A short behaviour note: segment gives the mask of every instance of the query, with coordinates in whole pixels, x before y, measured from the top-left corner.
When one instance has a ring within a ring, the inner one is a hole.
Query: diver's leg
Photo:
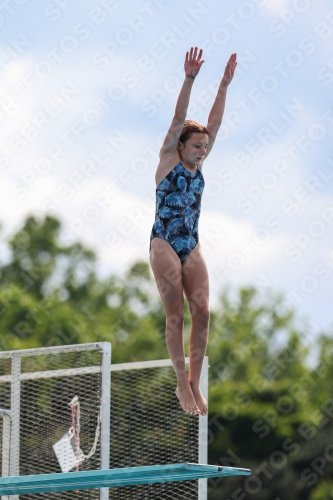
[[[166,343],[173,364],[177,379],[177,386],[176,393],[182,407],[186,411],[190,413],[197,413],[199,411],[194,398],[186,371],[184,345],[183,340],[184,308],[184,300],[182,280],[182,267],[180,259],[175,251],[168,242],[163,239],[155,237],[151,241],[150,262],[156,282],[164,307],[166,315]]]
[[[189,379],[194,397],[202,415],[206,415],[208,410],[208,405],[200,390],[199,384],[202,367],[208,341],[209,321],[210,316],[209,309],[209,281],[207,268],[199,242],[182,264],[182,279],[184,292],[189,305],[192,321],[191,333],[189,342],[190,358],[190,364]]]

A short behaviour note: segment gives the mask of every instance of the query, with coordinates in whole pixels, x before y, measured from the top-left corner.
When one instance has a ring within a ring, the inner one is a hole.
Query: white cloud
[[[269,0],[264,3],[263,8],[271,13],[276,14],[280,13],[282,9],[286,8],[290,4],[289,0]]]
[[[78,20],[90,26],[91,35],[74,54],[61,53],[63,64],[54,63],[54,73],[50,79],[36,79],[36,86],[10,115],[5,124],[2,140],[17,132],[69,81],[75,82],[81,94],[33,140],[22,154],[16,154],[7,142],[0,149],[11,157],[11,164],[1,170],[0,196],[2,204],[0,219],[7,234],[18,229],[27,215],[51,212],[61,219],[67,229],[67,237],[77,238],[98,251],[100,270],[104,275],[124,269],[138,256],[148,260],[149,237],[154,218],[154,177],[158,159],[157,134],[169,125],[178,96],[166,90],[161,102],[154,96],[158,112],[151,118],[140,110],[142,100],[152,97],[153,92],[164,88],[167,76],[174,75],[183,62],[183,46],[196,35],[194,30],[169,49],[165,58],[158,61],[159,54],[163,53],[162,39],[166,40],[175,20],[172,5],[165,4],[164,9],[130,45],[118,44],[115,58],[103,72],[92,61],[92,56],[109,40],[115,40],[119,26],[127,26],[128,19],[136,13],[136,7],[123,6],[100,27],[94,26],[88,15],[77,9],[68,9],[57,26],[44,17],[41,22],[30,23],[18,13],[6,26],[14,39],[21,22],[25,32],[34,40],[34,47],[19,55],[2,78],[1,97],[14,88],[46,53]],[[230,4],[219,3],[200,23],[200,37],[197,43],[207,39],[207,64],[203,79],[196,81],[192,96],[202,108],[205,116],[209,106],[202,91],[206,83],[220,74],[225,64],[224,55],[232,50],[241,54],[245,46],[255,56],[256,62],[248,71],[239,65],[243,75],[228,92],[226,112],[231,110],[240,112],[239,124],[233,125],[230,118],[230,137],[224,143],[217,143],[203,170],[207,185],[204,194],[200,224],[200,237],[214,287],[224,284],[220,277],[234,284],[257,283],[259,274],[264,274],[275,288],[289,290],[301,283],[302,277],[312,272],[317,259],[330,265],[331,237],[329,228],[320,238],[312,238],[308,250],[300,260],[294,263],[284,255],[284,250],[331,201],[329,184],[323,186],[299,211],[295,217],[289,217],[281,211],[281,203],[303,184],[305,178],[323,166],[324,157],[332,153],[328,141],[313,143],[298,163],[290,163],[290,171],[280,175],[273,168],[274,164],[327,108],[330,97],[330,86],[325,86],[315,77],[320,65],[326,64],[322,54],[329,49],[329,42],[321,43],[312,29],[315,23],[327,14],[330,6],[315,2],[308,11],[296,13],[282,38],[269,31],[270,19],[279,18],[283,9],[293,9],[295,4],[286,0],[270,0],[258,3],[257,14],[247,19],[247,11],[233,7],[233,22],[223,23],[230,14]],[[122,99],[107,101],[107,110],[100,104],[101,116],[96,126],[86,126],[81,139],[75,140],[72,148],[63,144],[66,155],[44,172],[38,169],[37,158],[48,155],[47,150],[100,98],[107,95],[108,88],[115,82],[123,83],[126,89]],[[306,104],[306,110],[287,123],[287,128],[258,155],[254,153],[252,164],[245,171],[236,166],[232,156],[238,151],[253,152],[256,134],[272,120],[281,123],[279,112],[291,101],[293,95]],[[89,172],[82,169],[82,163],[93,154],[103,156],[103,143],[118,127],[129,141],[121,144],[104,165]],[[326,287],[320,286],[314,295],[302,296],[303,302],[295,305],[308,310],[314,319],[328,321],[329,312],[323,313],[329,280]],[[248,212],[240,209],[237,202],[254,185],[262,186],[259,202]],[[258,228],[266,227],[266,219],[273,215],[281,222],[281,230],[270,235],[265,245],[258,240]],[[317,43],[317,51],[307,60],[306,49],[299,48],[299,41],[306,34]],[[145,74],[136,63],[139,56],[144,54],[152,60],[153,69]],[[261,81],[268,75],[274,75],[278,82],[275,92],[270,93]],[[209,181],[222,182],[221,196],[215,198],[209,195]],[[219,175],[222,166],[234,173],[233,183],[223,184]],[[276,172],[278,182],[271,188],[264,188],[266,172]],[[218,25],[231,36],[227,44],[211,33]],[[128,85],[124,76],[127,71],[139,77],[136,85]],[[263,97],[257,105],[251,91],[258,86]],[[237,107],[244,100],[250,111],[242,122],[242,107]],[[280,61],[288,79],[271,68]],[[141,171],[133,160],[143,156],[146,162]],[[153,142],[156,153],[151,155],[143,150]],[[294,48],[302,64],[296,59],[285,57]],[[243,263],[231,259],[238,252],[243,256]]]

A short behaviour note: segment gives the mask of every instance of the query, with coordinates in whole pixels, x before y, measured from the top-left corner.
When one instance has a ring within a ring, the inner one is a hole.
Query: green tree
[[[112,276],[104,280],[99,279],[96,273],[96,257],[94,252],[79,243],[66,246],[60,244],[61,226],[57,219],[47,216],[41,220],[31,216],[25,222],[23,227],[8,242],[11,255],[10,262],[1,266],[2,288],[0,292],[0,321],[2,349],[18,349],[53,345],[83,343],[98,341],[111,341],[113,348],[113,362],[162,358],[168,355],[161,331],[162,313],[160,304],[153,295],[154,285],[147,263],[137,262],[128,271],[124,277]]]
[[[241,478],[212,484],[209,499],[229,500],[235,498],[263,500],[308,500],[320,474],[314,479],[312,466],[318,457],[324,457],[327,438],[332,432],[329,422],[333,407],[330,384],[333,362],[332,356],[331,340],[323,336],[321,341],[322,349],[317,367],[311,370],[307,359],[312,350],[305,347],[303,340],[306,329],[298,327],[294,311],[286,309],[283,298],[271,293],[261,294],[252,287],[240,289],[234,300],[230,290],[225,290],[221,295],[219,311],[212,314],[208,352],[210,363],[209,420],[210,428],[209,463],[251,468],[253,475],[248,481]],[[325,431],[320,432],[319,428],[326,421]]]
[[[319,482],[318,486],[312,491],[309,500],[331,500],[333,497],[333,481],[330,481],[324,480]]]
[[[304,325],[300,325],[294,311],[285,307],[284,298],[271,292],[261,293],[253,287],[244,287],[236,292],[227,288],[221,292],[218,307],[211,311],[210,336],[207,352],[210,366],[209,411],[209,463],[252,468],[252,479],[237,478],[209,483],[209,500],[232,500],[321,500],[328,500],[333,479],[333,399],[331,385],[333,373],[333,341],[331,335],[322,334],[315,344],[306,348],[303,339],[308,333]],[[30,216],[8,243],[11,257],[9,262],[0,264],[2,286],[0,290],[0,325],[2,349],[19,349],[52,345],[107,341],[112,342],[112,359],[114,363],[131,361],[168,358],[165,342],[165,313],[147,262],[135,262],[123,276],[112,275],[105,279],[98,278],[95,253],[78,242],[67,246],[61,243],[61,226],[59,220],[48,216],[41,220]],[[189,310],[185,302],[185,344],[191,327]],[[318,361],[313,365],[314,350]],[[311,353],[312,366],[308,361]]]

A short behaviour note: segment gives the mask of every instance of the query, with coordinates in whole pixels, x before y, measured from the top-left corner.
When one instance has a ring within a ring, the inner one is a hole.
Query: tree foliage
[[[284,298],[268,291],[264,295],[253,287],[244,287],[236,292],[227,288],[221,291],[218,308],[211,311],[208,353],[210,366],[209,413],[209,463],[252,468],[253,476],[246,480],[239,478],[209,483],[209,499],[304,500],[327,500],[333,498],[333,425],[333,399],[331,385],[333,373],[333,339],[326,333],[316,339],[316,345],[305,347],[303,339],[306,331],[299,325],[294,310],[286,308]],[[11,257],[9,262],[1,263],[0,316],[1,346],[3,350],[103,341],[111,341],[113,363],[168,357],[164,336],[165,313],[147,262],[136,262],[123,276],[113,275],[103,279],[98,276],[95,252],[78,242],[67,246],[61,243],[61,226],[58,220],[50,216],[40,219],[30,216],[24,225],[8,242]],[[188,338],[190,319],[189,309],[185,303],[185,339]],[[309,357],[313,356],[314,348],[318,354],[317,362],[309,365]]]

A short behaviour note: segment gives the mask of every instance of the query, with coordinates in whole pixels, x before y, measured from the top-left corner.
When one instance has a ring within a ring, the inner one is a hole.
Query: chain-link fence
[[[81,470],[100,469],[102,465],[102,455],[99,420],[101,413],[103,359],[108,343],[81,345],[0,353],[0,409],[10,411],[10,436],[2,432],[2,452],[0,456],[1,465],[9,463],[7,474],[2,466],[3,475],[32,475],[45,473],[62,472],[59,457],[66,460],[69,451],[72,455],[72,470]],[[39,494],[21,495],[20,500],[35,500],[61,498],[65,500],[100,499],[100,490],[87,490],[78,492],[67,492],[60,494]],[[67,440],[68,448],[62,448],[57,456],[53,447],[65,435],[69,436]],[[82,451],[86,456],[94,446],[96,437],[96,444],[93,454],[88,460],[80,460]],[[79,405],[69,405],[74,398]],[[110,363],[107,371],[110,378]],[[6,443],[10,445],[6,454]],[[2,427],[6,421],[3,415]],[[108,391],[110,386],[105,380]]]
[[[0,408],[8,413],[0,419],[0,465],[3,475],[27,475],[61,472],[60,462],[53,447],[71,430],[69,440],[78,460],[78,448],[87,456],[95,445],[92,456],[70,470],[74,471],[189,462],[206,463],[206,438],[207,418],[184,414],[174,393],[176,380],[170,360],[114,365],[108,366],[104,361],[104,383],[103,378],[103,350],[108,343],[68,346],[62,350],[34,350],[9,353],[0,353]],[[86,490],[56,493],[20,495],[20,500],[60,499],[64,500],[99,499],[131,500],[150,499],[162,500],[193,499],[206,500],[205,480],[120,487],[98,490]],[[111,412],[108,429],[98,427],[101,411],[110,411],[110,404],[103,392],[103,382],[111,398]],[[10,437],[3,432],[9,421],[11,430]],[[111,369],[111,391],[109,386]],[[11,495],[10,500],[19,498]]]

